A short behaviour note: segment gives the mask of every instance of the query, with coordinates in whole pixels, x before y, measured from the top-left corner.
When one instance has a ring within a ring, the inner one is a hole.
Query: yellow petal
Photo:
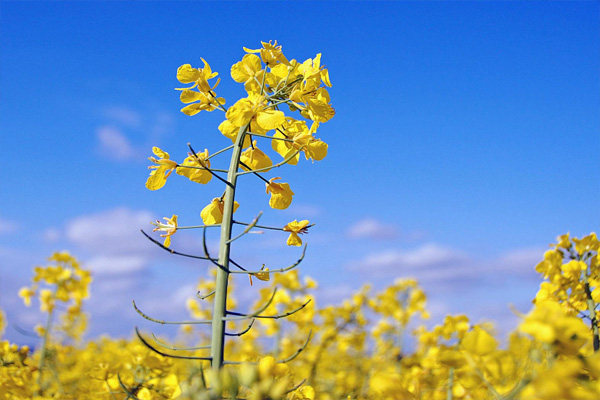
[[[285,116],[282,111],[274,110],[264,110],[259,112],[256,118],[257,124],[262,128],[268,131],[277,128],[285,122]]]
[[[184,64],[178,68],[177,73],[177,79],[182,83],[190,83],[195,81],[201,74],[198,69],[192,68],[190,64]]]
[[[155,146],[152,149],[153,153],[159,157],[160,158],[166,159],[170,159],[170,157],[168,153]]]
[[[189,116],[192,116],[200,112],[204,108],[203,104],[199,103],[195,103],[187,106],[181,109],[180,111],[185,114]]]
[[[247,125],[251,120],[253,116],[253,104],[248,98],[244,98],[239,100],[231,107],[230,107],[226,113],[226,118],[234,125],[240,127]]]
[[[467,351],[473,354],[479,355],[483,355],[488,354],[494,351],[498,347],[498,342],[487,332],[479,327],[476,326],[473,330],[466,333],[460,345]]]
[[[201,93],[196,91],[190,90],[183,90],[180,94],[180,101],[187,104],[187,103],[191,103],[196,101],[200,101],[203,97]]]
[[[313,141],[308,144],[308,148],[305,148],[305,153],[307,158],[310,158],[319,161],[326,157],[328,148],[327,144],[318,139]]]
[[[146,182],[146,187],[150,190],[157,190],[161,188],[165,185],[166,181],[165,172],[166,168],[162,166],[158,168],[153,170],[148,178]]]
[[[291,232],[286,242],[288,246],[300,246],[302,245],[302,241],[298,234],[295,232]]]

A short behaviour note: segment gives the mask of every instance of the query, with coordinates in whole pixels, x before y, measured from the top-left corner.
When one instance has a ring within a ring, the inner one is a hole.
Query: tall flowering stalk
[[[278,319],[292,314],[306,307],[306,303],[297,308],[275,316],[262,314],[273,300],[275,292],[267,303],[254,312],[240,313],[226,309],[228,284],[231,274],[240,273],[262,280],[269,280],[272,272],[284,272],[296,267],[304,258],[304,251],[297,262],[286,268],[253,270],[245,268],[230,258],[232,243],[255,228],[277,230],[290,233],[286,243],[291,246],[302,246],[300,235],[307,232],[312,225],[308,220],[292,221],[282,228],[257,225],[262,212],[251,222],[236,221],[233,217],[239,205],[235,199],[238,176],[253,175],[264,182],[270,208],[281,209],[289,208],[295,194],[287,183],[277,176],[267,179],[264,174],[285,164],[296,165],[302,152],[307,160],[319,161],[327,155],[327,144],[315,137],[319,124],[326,122],[335,115],[326,87],[331,86],[327,69],[321,66],[321,54],[302,63],[286,58],[277,42],[262,42],[262,48],[255,50],[244,48],[246,55],[231,67],[231,76],[236,82],[243,83],[248,95],[227,109],[225,100],[214,92],[220,81],[207,62],[203,59],[203,68],[194,68],[188,63],[178,68],[177,78],[180,82],[191,86],[179,88],[181,101],[187,105],[180,110],[189,117],[204,111],[222,110],[226,118],[217,129],[234,144],[209,155],[208,150],[196,152],[190,143],[188,156],[179,164],[166,152],[154,146],[150,176],[145,184],[149,190],[161,189],[173,172],[198,183],[205,184],[215,178],[225,184],[224,194],[213,199],[201,212],[202,225],[180,227],[177,214],[153,224],[165,239],[162,244],[147,235],[149,239],[174,254],[207,260],[217,267],[215,290],[203,297],[214,295],[214,308],[211,320],[168,322],[151,318],[136,308],[145,318],[161,323],[194,324],[211,324],[210,357],[175,356],[175,357],[209,360],[214,370],[218,370],[227,362],[223,356],[226,336],[243,334],[226,332],[226,322],[263,318]],[[192,228],[204,229],[204,254],[199,256],[182,253],[171,249],[171,238],[177,231]],[[206,247],[206,229],[210,227],[220,227],[220,241],[218,258],[213,258]],[[228,169],[216,169],[211,166],[211,158],[227,151],[232,151]],[[258,140],[270,140],[272,149],[283,159],[275,164],[257,145]],[[281,108],[301,114],[299,120],[284,113]],[[235,224],[246,227],[239,235],[233,237]],[[152,347],[143,337],[139,335],[143,342]]]

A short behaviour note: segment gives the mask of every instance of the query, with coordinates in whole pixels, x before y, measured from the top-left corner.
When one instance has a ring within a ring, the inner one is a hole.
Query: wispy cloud
[[[19,227],[18,223],[14,221],[1,218],[0,219],[0,234],[9,234],[13,233],[17,231]]]
[[[469,282],[481,282],[495,276],[500,280],[510,278],[536,278],[534,267],[543,255],[543,249],[516,249],[500,255],[492,259],[482,260],[461,250],[443,246],[433,243],[427,243],[415,248],[406,250],[390,249],[371,253],[357,261],[349,263],[345,268],[358,272],[381,278],[388,278],[400,276],[413,277],[422,282],[435,282],[460,289],[460,285]]]
[[[139,210],[133,210],[123,207],[119,207],[110,210],[81,216],[73,219],[66,224],[66,237],[72,243],[96,255],[126,255],[143,253],[147,248],[147,243],[139,232],[140,227],[147,227],[154,216],[149,211]]]
[[[370,217],[366,217],[357,221],[348,228],[345,233],[347,237],[357,239],[364,238],[374,240],[388,240],[399,239],[403,241],[413,241],[422,240],[426,237],[426,233],[423,231],[402,231],[397,224],[384,222],[378,219]]]
[[[130,141],[120,129],[112,126],[102,126],[97,129],[96,134],[99,145],[99,150],[102,155],[108,158],[119,161],[138,160],[142,158],[141,151],[133,146]]]
[[[361,238],[384,239],[392,239],[397,237],[399,232],[396,226],[392,224],[387,224],[373,218],[365,218],[358,221],[349,227],[347,231],[347,235],[352,238]]]
[[[112,106],[106,108],[103,113],[105,117],[112,121],[116,122],[123,125],[133,128],[137,128],[141,126],[142,122],[142,116],[137,112],[131,109],[126,107],[116,106]]]
[[[100,154],[109,159],[117,161],[140,161],[144,159],[151,147],[160,143],[161,137],[173,131],[174,118],[172,113],[159,110],[143,113],[127,107],[119,106],[111,106],[101,109],[99,115],[105,120],[96,130],[97,145]]]

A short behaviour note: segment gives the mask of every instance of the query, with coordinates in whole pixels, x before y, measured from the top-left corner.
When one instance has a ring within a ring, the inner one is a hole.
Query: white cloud
[[[15,232],[18,230],[19,226],[16,222],[10,220],[2,219],[0,217],[0,234],[10,234]]]
[[[370,254],[361,260],[351,265],[351,269],[357,270],[368,271],[372,273],[384,274],[392,271],[396,272],[401,271],[411,273],[424,271],[428,269],[435,269],[452,264],[452,263],[463,262],[467,259],[466,255],[456,250],[430,243],[411,250],[398,250],[394,249]]]
[[[101,154],[109,158],[120,161],[131,160],[136,160],[141,158],[141,154],[140,151],[133,147],[128,138],[117,128],[110,126],[103,126],[97,129],[97,137],[99,144]]]
[[[114,256],[101,256],[90,259],[84,264],[93,272],[94,276],[134,273],[142,270],[146,267],[147,261],[145,257],[138,255],[118,255]]]
[[[147,250],[146,241],[140,232],[140,228],[146,228],[153,219],[153,215],[147,211],[135,211],[121,207],[106,211],[76,218],[66,224],[66,236],[69,241],[96,254],[108,255],[121,254],[130,254],[134,252]]]
[[[54,243],[58,241],[61,237],[61,231],[56,228],[47,228],[43,233],[43,238],[46,242],[50,243]]]
[[[503,254],[496,260],[492,261],[491,267],[496,270],[500,270],[518,276],[540,276],[535,272],[534,268],[543,258],[543,254],[546,249],[542,248],[524,248],[510,251]]]
[[[313,218],[319,216],[323,214],[323,210],[319,207],[314,205],[306,204],[293,204],[286,210],[287,214],[291,214],[296,215],[303,219],[306,218]]]
[[[135,128],[140,126],[142,122],[142,118],[140,114],[135,111],[128,108],[122,107],[112,106],[114,107],[109,107],[104,110],[104,115],[109,119],[120,124]]]
[[[435,284],[446,289],[459,290],[471,284],[477,285],[486,284],[498,285],[510,278],[529,279],[534,280],[540,278],[533,268],[543,257],[543,249],[529,248],[513,250],[491,259],[482,260],[459,250],[432,243],[428,243],[413,249],[405,250],[391,249],[368,254],[360,260],[349,263],[346,268],[372,277],[387,278],[400,276],[416,278],[419,282],[425,285]]]
[[[398,234],[398,230],[394,224],[386,224],[374,218],[365,218],[358,221],[347,230],[347,235],[352,238],[361,238],[386,239],[390,239],[395,238]]]

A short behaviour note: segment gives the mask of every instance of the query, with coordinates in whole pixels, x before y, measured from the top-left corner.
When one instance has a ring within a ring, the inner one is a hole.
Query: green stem
[[[598,325],[598,321],[596,317],[596,305],[592,297],[589,281],[589,277],[587,271],[583,273],[585,293],[586,293],[588,310],[590,315],[589,315],[591,322],[591,326],[593,333],[593,348],[596,353],[600,348],[600,331]]]
[[[52,323],[54,312],[54,306],[50,312],[49,310],[45,328],[38,367],[39,375],[38,374],[37,385],[38,387],[36,395],[42,396],[43,394],[42,384],[43,378],[43,373],[45,366],[45,361],[47,357],[48,344],[49,340]],[[56,288],[54,292],[53,298],[55,298],[56,292],[58,288]]]
[[[227,292],[229,273],[229,268],[230,242],[232,230],[235,192],[238,168],[244,140],[249,124],[240,128],[232,153],[227,178],[228,184],[225,191],[224,198],[223,219],[221,225],[221,231],[218,263],[223,267],[217,270],[212,327],[211,350],[211,366],[214,371],[218,371],[223,367],[224,359],[225,324]]]
[[[454,372],[454,367],[451,367],[449,372],[449,376],[447,394],[447,400],[451,400],[453,399],[453,395],[452,388],[453,390]]]

